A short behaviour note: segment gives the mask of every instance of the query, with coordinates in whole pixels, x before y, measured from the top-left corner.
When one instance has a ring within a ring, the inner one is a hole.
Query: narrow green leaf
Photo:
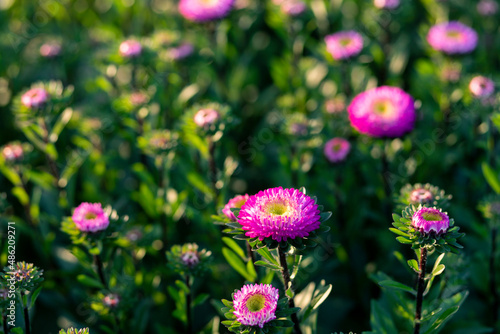
[[[414,259],[410,259],[412,260],[408,260],[407,263],[411,269],[412,269],[417,273],[421,272],[420,271],[418,264],[418,262]]]
[[[266,267],[273,270],[282,270],[282,268],[280,266],[274,265],[264,261],[260,260],[255,262],[255,265],[260,266]]]
[[[493,190],[498,194],[500,194],[500,182],[498,176],[492,168],[485,162],[482,163],[482,168],[483,174],[486,180]]]
[[[77,281],[82,284],[91,287],[103,289],[104,287],[101,282],[96,279],[90,277],[83,274],[81,274],[77,276]]]
[[[266,248],[261,248],[256,251],[262,256],[262,257],[272,264],[279,266],[279,263],[269,250]]]
[[[401,283],[391,280],[385,280],[378,283],[380,286],[388,288],[396,289],[408,292],[414,295],[416,295],[416,291],[413,289]]]
[[[412,242],[411,240],[404,238],[406,237],[401,236],[399,237],[397,237],[396,240],[401,243],[404,244],[411,244]]]
[[[222,241],[231,249],[238,255],[243,259],[241,260],[246,260],[246,256],[244,251],[233,239],[226,237],[222,237]]]
[[[251,282],[255,282],[255,277],[252,277],[247,271],[244,262],[232,251],[229,248],[223,247],[222,251],[223,255],[230,266],[234,269],[247,280]]]
[[[409,235],[403,232],[398,229],[394,228],[389,228],[390,231],[396,234],[400,235],[404,237],[410,237]]]

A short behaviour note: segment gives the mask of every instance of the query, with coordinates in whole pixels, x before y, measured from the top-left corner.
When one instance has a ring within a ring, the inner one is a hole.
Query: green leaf
[[[104,288],[103,284],[98,280],[90,277],[83,274],[81,274],[77,276],[77,281],[82,284],[87,286],[101,289]]]
[[[266,248],[261,248],[256,251],[260,254],[260,255],[270,263],[275,265],[279,267],[279,263],[269,250]]]
[[[404,244],[411,244],[412,242],[413,241],[409,240],[402,236],[398,237],[397,236],[396,240],[401,243]]]
[[[42,286],[39,287],[32,293],[31,298],[30,305],[30,309],[35,304],[36,300],[37,299],[39,295],[42,290]]]
[[[485,162],[482,163],[482,168],[483,174],[486,180],[493,190],[498,194],[500,194],[500,182],[494,170]]]
[[[394,228],[389,228],[390,231],[396,234],[400,235],[404,237],[411,237],[408,234],[403,232],[398,229]]]
[[[441,274],[445,269],[445,265],[441,264],[440,264],[432,271],[432,275],[437,276]]]
[[[421,272],[420,271],[418,263],[415,259],[412,259],[407,261],[408,266],[412,269],[417,273]]]
[[[295,295],[292,289],[290,288],[288,288],[285,293],[288,298],[293,299]]]
[[[230,266],[234,269],[247,280],[251,282],[254,282],[256,277],[251,276],[247,271],[244,262],[232,251],[229,248],[223,247],[222,251],[223,255]]]
[[[295,308],[288,308],[280,310],[276,312],[276,317],[286,317],[294,313],[296,313],[300,311],[302,309],[298,307],[293,307]]]
[[[241,260],[246,260],[246,256],[244,251],[233,239],[226,237],[222,237],[222,241],[231,249],[238,255],[243,259]]]
[[[205,293],[199,295],[193,300],[192,305],[194,307],[203,303],[209,298],[209,295]]]
[[[413,289],[401,283],[391,280],[384,280],[378,283],[378,284],[383,287],[389,288],[396,289],[408,292],[414,295],[416,295],[416,291]]]
[[[457,312],[459,308],[459,306],[455,306],[448,309],[441,314],[434,322],[431,326],[424,334],[429,334],[436,333],[436,330]]]
[[[260,260],[255,262],[255,265],[259,266],[263,266],[269,268],[273,270],[282,270],[282,268],[280,266],[274,265],[264,261]]]
[[[176,279],[175,283],[178,288],[183,291],[187,294],[191,293],[189,288],[183,281],[177,280]]]
[[[12,190],[12,192],[18,199],[22,205],[27,205],[29,202],[29,197],[24,188],[20,187],[14,187]]]
[[[225,299],[223,299],[221,300],[223,304],[227,307],[231,308],[233,307],[233,303],[232,302]]]

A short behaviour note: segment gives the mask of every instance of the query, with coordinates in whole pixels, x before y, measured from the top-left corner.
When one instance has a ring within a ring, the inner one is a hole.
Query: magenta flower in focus
[[[247,194],[243,195],[239,195],[229,200],[228,202],[224,207],[222,211],[228,218],[234,221],[238,220],[237,219],[234,214],[231,210],[231,208],[241,208],[246,202],[250,196]]]
[[[351,146],[349,142],[343,138],[338,137],[328,140],[324,147],[324,153],[327,159],[328,160],[333,163],[336,163],[344,160],[350,151]]]
[[[349,119],[353,127],[361,133],[374,137],[399,137],[412,130],[416,119],[416,116],[413,98],[401,89],[396,87],[383,86],[368,90],[359,94],[353,99],[348,108]]]
[[[445,233],[449,229],[450,221],[448,215],[435,208],[422,207],[417,211],[413,214],[412,221],[412,226],[422,234],[430,234],[431,231],[437,234]]]
[[[49,96],[48,95],[47,91],[43,88],[36,87],[38,88],[32,88],[22,95],[21,99],[21,103],[25,106],[29,108],[37,108],[44,104],[47,100]]]
[[[45,43],[41,46],[39,51],[41,56],[44,57],[48,58],[55,57],[59,55],[61,51],[61,46],[59,43],[53,42],[47,42],[49,43]]]
[[[470,81],[469,85],[469,89],[472,94],[476,97],[484,98],[488,97],[494,93],[495,87],[494,82],[488,78],[487,78],[483,76],[476,76]]]
[[[478,35],[473,29],[457,21],[449,22],[438,24],[431,27],[427,35],[427,40],[433,49],[449,54],[463,54],[471,52],[476,48],[478,40]]]
[[[119,52],[121,56],[128,58],[136,57],[140,55],[142,51],[142,47],[141,43],[135,40],[130,39],[122,42],[119,47]]]
[[[397,8],[400,4],[400,0],[374,0],[374,6],[381,9],[393,9]]]
[[[297,16],[301,14],[306,10],[307,6],[303,1],[297,0],[286,0],[281,3],[281,8],[282,12],[288,15],[293,16]]]
[[[479,14],[483,16],[491,16],[495,15],[498,11],[498,4],[493,0],[482,0],[477,3],[477,7],[476,7]]]
[[[285,189],[279,187],[264,190],[250,197],[242,207],[237,220],[245,231],[245,235],[251,238],[257,238],[261,241],[269,237],[279,242],[283,240],[307,237],[309,233],[320,227],[320,211],[317,205],[313,199],[299,190],[291,188]]]
[[[9,161],[13,161],[20,160],[23,156],[23,148],[21,144],[17,143],[12,143],[4,146],[2,150],[2,154],[5,160]]]
[[[263,328],[265,324],[272,320],[277,319],[275,314],[279,297],[279,290],[268,284],[250,284],[244,286],[233,295],[233,303],[234,311],[233,313],[241,324],[247,326],[258,326],[259,328]]]
[[[363,40],[361,35],[358,32],[350,30],[352,31],[343,31],[332,34],[325,37],[326,46],[327,50],[332,56],[335,60],[346,59],[358,55],[361,51],[363,47]]]
[[[185,18],[191,21],[198,22],[203,22],[210,21],[222,18],[228,15],[232,8],[235,0],[180,0],[178,8],[181,15]]]
[[[194,117],[194,121],[199,127],[203,127],[203,128],[207,127],[217,121],[220,117],[219,113],[216,110],[212,109],[201,109],[196,113]]]
[[[72,218],[78,229],[83,232],[97,232],[103,230],[107,228],[109,224],[109,219],[107,215],[102,208],[101,203],[90,203],[84,202],[79,205],[74,211]]]

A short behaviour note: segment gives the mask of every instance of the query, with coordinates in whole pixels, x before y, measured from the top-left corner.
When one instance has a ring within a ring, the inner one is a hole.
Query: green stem
[[[250,261],[252,261],[252,263],[254,266],[255,269],[255,256],[251,246],[249,242],[247,240],[246,245],[247,251],[247,255]],[[257,276],[255,283],[259,284],[258,278]]]
[[[24,305],[24,304],[22,301],[25,294],[23,293],[21,293],[21,303],[23,307],[24,311],[25,330],[25,334],[31,334],[31,330],[29,314],[28,305]]]
[[[492,310],[493,314],[493,327],[495,328],[497,327],[499,307],[500,304],[499,297],[496,287],[495,255],[496,251],[496,246],[497,228],[493,227],[491,231],[491,252],[489,261],[490,279],[490,292],[492,296],[493,300]]]
[[[105,279],[103,265],[100,255],[94,255],[94,260],[96,264],[97,270],[98,275],[104,287],[107,289],[107,283]]]
[[[191,304],[192,296],[191,291],[190,278],[188,274],[185,279],[186,285],[188,287],[189,291],[186,296],[186,305],[187,325],[187,334],[191,334],[193,333],[192,322],[192,315]]]
[[[427,257],[427,248],[421,248],[421,253],[420,257],[418,281],[417,286],[416,306],[415,319],[414,330],[414,334],[420,334],[420,324],[422,313],[423,294],[425,289],[425,277]]]
[[[219,193],[219,191],[216,184],[217,182],[217,171],[215,159],[215,144],[212,137],[208,136],[208,142],[209,156],[208,160],[210,175],[211,183],[214,194],[214,198],[215,208],[217,208]]]
[[[280,248],[279,250],[279,254],[280,264],[282,268],[281,272],[282,274],[283,279],[285,288],[285,292],[288,288],[292,289],[291,284],[290,274],[288,268],[286,257],[286,255]],[[299,321],[296,313],[291,314],[291,318],[294,324],[294,333],[297,334],[302,334]],[[291,298],[289,300],[289,308],[293,308],[295,307],[294,300],[295,299]]]

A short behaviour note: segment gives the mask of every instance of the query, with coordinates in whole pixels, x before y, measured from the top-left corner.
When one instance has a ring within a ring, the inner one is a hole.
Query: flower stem
[[[247,255],[250,260],[254,266],[255,268],[255,256],[252,250],[252,248],[249,242],[247,240],[246,244],[247,250]],[[258,278],[257,276],[255,283],[259,284]]]
[[[286,257],[286,255],[280,248],[279,250],[279,254],[280,264],[282,268],[281,272],[284,281],[285,291],[290,287],[291,290],[291,285],[290,274],[288,268]],[[295,334],[302,334],[299,321],[296,313],[291,314],[291,318],[294,324],[294,330]],[[289,308],[293,308],[295,307],[294,300],[295,299],[291,298],[289,300]]]
[[[421,248],[420,252],[421,251],[419,267],[420,271],[419,271],[417,287],[416,306],[415,320],[414,329],[414,334],[420,334],[420,323],[422,312],[423,295],[425,288],[425,277],[427,257],[427,248]]]
[[[493,227],[491,231],[491,252],[489,261],[490,279],[490,292],[492,296],[493,300],[492,313],[493,311],[493,327],[496,328],[498,320],[498,315],[500,303],[499,296],[496,287],[495,262],[496,244],[497,232],[497,228]]]
[[[25,294],[24,291],[21,295],[21,301],[22,305],[24,309],[24,313],[25,329],[25,334],[31,334],[31,330],[29,314],[28,305],[23,305],[24,304],[22,301]]]
[[[94,255],[94,260],[96,264],[97,270],[98,275],[104,287],[107,288],[107,285],[104,274],[103,265],[100,255]]]
[[[187,325],[187,334],[191,334],[193,333],[192,324],[192,319],[191,304],[192,296],[191,292],[190,279],[189,275],[186,275],[185,282],[190,292],[186,294],[186,305]]]
[[[166,200],[167,186],[167,182],[165,172],[166,159],[163,155],[160,161],[159,172],[159,181],[160,193],[162,197],[162,201]],[[166,249],[168,244],[168,223],[166,214],[164,209],[160,214],[160,223],[162,230],[163,248]]]
[[[340,66],[340,71],[342,84],[343,94],[344,92],[346,98],[350,97],[352,93],[351,89],[350,76],[349,64],[346,61],[342,62]]]
[[[209,136],[208,139],[209,159],[208,161],[210,173],[210,177],[213,190],[215,198],[214,199],[215,207],[217,207],[218,201],[219,192],[216,185],[217,181],[217,172],[215,160],[215,144],[212,137]]]

